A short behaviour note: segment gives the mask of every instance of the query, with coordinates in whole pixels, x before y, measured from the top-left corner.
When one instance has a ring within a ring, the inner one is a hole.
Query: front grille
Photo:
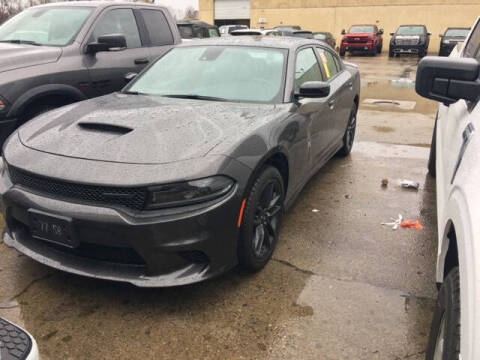
[[[396,39],[395,42],[396,45],[407,45],[405,46],[417,45],[419,41],[418,39],[414,38],[410,39]]]
[[[18,185],[33,192],[50,195],[55,198],[62,198],[78,202],[83,202],[114,207],[123,207],[135,210],[143,210],[147,195],[147,190],[144,188],[110,187],[82,184],[62,181],[29,173],[11,166],[8,169],[11,180],[13,184]]]
[[[348,41],[350,43],[366,43],[368,40],[368,38],[362,37],[358,38],[349,38]]]

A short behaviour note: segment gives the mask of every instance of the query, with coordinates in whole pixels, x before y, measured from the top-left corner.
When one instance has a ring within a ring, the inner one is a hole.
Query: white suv
[[[436,279],[440,289],[433,319],[427,351],[427,360],[480,360],[480,103],[480,22],[477,20],[462,49],[454,50],[450,58],[426,57],[419,64],[417,73],[416,90],[419,95],[440,101],[432,142],[429,164],[429,171],[432,176],[436,176],[437,191],[438,244]]]

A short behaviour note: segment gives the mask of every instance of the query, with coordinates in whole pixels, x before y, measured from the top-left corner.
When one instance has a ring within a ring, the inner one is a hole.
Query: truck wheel
[[[460,353],[460,330],[461,326],[460,321],[460,288],[459,269],[456,267],[450,271],[440,288],[432,322],[427,349],[426,354],[426,360],[446,359],[451,360],[458,360]]]
[[[434,178],[436,177],[436,135],[437,125],[437,121],[436,119],[435,123],[431,142],[429,159],[428,162],[428,171],[430,175]]]
[[[23,124],[35,117],[54,109],[56,107],[53,105],[48,104],[44,104],[42,105],[34,106],[33,108],[26,110],[24,114],[21,117],[20,125],[21,124]]]
[[[343,57],[345,56],[345,50],[340,49],[339,54],[342,58]]]
[[[238,249],[238,256],[240,265],[250,271],[257,271],[264,267],[270,259],[276,246],[277,241],[284,210],[284,189],[283,178],[277,169],[271,166],[267,166],[259,175],[251,189],[247,198],[240,234]]]
[[[422,58],[426,56],[427,52],[427,50],[425,49],[423,49],[419,51],[419,58]]]
[[[379,44],[377,47],[377,53],[380,54],[381,54],[382,50],[382,45],[384,44]]]
[[[395,56],[395,54],[393,49],[390,45],[389,50],[389,57],[391,58]]]

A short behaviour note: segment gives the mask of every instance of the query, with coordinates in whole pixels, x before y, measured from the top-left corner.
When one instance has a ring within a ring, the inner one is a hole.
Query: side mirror
[[[428,33],[427,31],[427,35],[430,36],[433,34],[429,32]]]
[[[133,72],[131,72],[127,73],[124,77],[124,80],[126,84],[127,84],[138,76],[138,74]]]
[[[480,65],[478,61],[472,58],[457,58],[435,57],[429,56],[420,61],[417,71],[415,88],[417,93],[423,97],[442,102],[447,106],[461,99],[469,101],[477,101],[480,93],[480,82],[479,78],[480,72]]]
[[[392,32],[391,34],[390,32],[390,36],[394,36],[396,34]]]
[[[320,81],[307,81],[302,84],[299,89],[295,94],[296,97],[316,98],[320,98],[327,97],[330,93],[330,86],[328,83]]]
[[[384,34],[384,30],[382,29],[380,29],[377,34],[379,35],[383,35]]]
[[[445,36],[443,34],[439,34],[439,37],[442,38]]]
[[[345,29],[342,29],[341,34],[343,35],[347,34],[346,33]]]
[[[93,54],[98,52],[116,50],[121,50],[127,48],[126,40],[125,36],[121,34],[111,34],[107,35],[99,36],[97,42],[89,43],[87,46],[87,53]]]

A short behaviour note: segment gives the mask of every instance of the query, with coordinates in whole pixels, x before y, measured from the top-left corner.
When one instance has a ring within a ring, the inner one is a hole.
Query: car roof
[[[264,47],[274,48],[293,49],[306,45],[325,45],[324,41],[294,37],[273,36],[253,35],[252,36],[247,35],[243,36],[223,37],[217,38],[199,39],[193,42],[177,45],[180,47],[204,45],[233,46],[241,46]]]
[[[423,24],[405,24],[403,25],[399,25],[399,27],[414,27],[412,26],[425,27],[425,28],[427,27]]]
[[[84,6],[99,8],[104,8],[112,6],[120,6],[141,7],[145,7],[160,8],[165,9],[165,7],[146,3],[143,2],[139,3],[123,1],[113,1],[115,2],[107,1],[66,1],[62,2],[56,2],[45,4],[34,6],[37,7],[57,7],[61,6],[76,7],[86,7]]]

